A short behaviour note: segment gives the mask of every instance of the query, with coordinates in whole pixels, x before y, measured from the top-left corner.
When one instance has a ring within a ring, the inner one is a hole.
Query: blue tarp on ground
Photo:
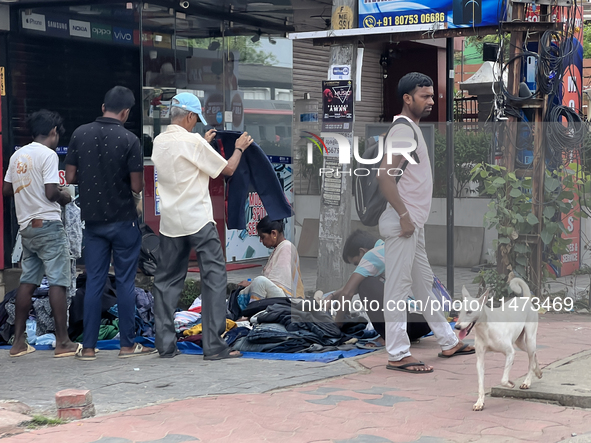
[[[244,358],[273,360],[302,361],[328,363],[343,358],[353,357],[365,354],[374,350],[355,349],[347,351],[332,351],[321,353],[273,353],[251,352],[244,352]],[[202,348],[191,342],[178,342],[177,346],[181,353],[191,355],[203,355]],[[120,340],[102,340],[97,343],[98,350],[120,350]],[[137,341],[151,347],[154,343],[154,339],[142,338],[138,338]],[[54,350],[50,345],[41,345],[33,347],[38,350]],[[10,349],[12,346],[0,346],[0,349]]]

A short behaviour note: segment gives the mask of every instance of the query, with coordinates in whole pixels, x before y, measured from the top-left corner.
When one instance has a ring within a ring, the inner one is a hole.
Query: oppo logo
[[[109,29],[96,28],[92,28],[92,32],[95,34],[101,35],[111,35],[111,30]]]
[[[83,32],[88,32],[88,30],[86,26],[73,25],[72,28],[73,30]]]

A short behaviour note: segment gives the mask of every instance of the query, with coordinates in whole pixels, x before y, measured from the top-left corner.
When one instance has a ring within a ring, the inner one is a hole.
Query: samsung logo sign
[[[67,23],[54,21],[48,21],[47,23],[47,27],[61,30],[68,30],[68,26]]]

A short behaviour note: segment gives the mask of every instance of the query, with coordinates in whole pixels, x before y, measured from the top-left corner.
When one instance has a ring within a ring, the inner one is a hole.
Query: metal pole
[[[446,131],[447,161],[447,290],[453,298],[454,293],[454,136],[454,130],[453,126],[454,116],[454,38],[446,38],[446,70],[447,74],[446,85],[446,120],[447,118]]]

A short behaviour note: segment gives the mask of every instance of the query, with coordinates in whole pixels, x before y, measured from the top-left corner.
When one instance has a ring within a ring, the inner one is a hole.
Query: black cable
[[[581,150],[587,134],[587,126],[579,114],[568,107],[563,105],[556,105],[549,110],[546,132],[546,137],[547,145],[551,151],[557,154],[566,151]]]

